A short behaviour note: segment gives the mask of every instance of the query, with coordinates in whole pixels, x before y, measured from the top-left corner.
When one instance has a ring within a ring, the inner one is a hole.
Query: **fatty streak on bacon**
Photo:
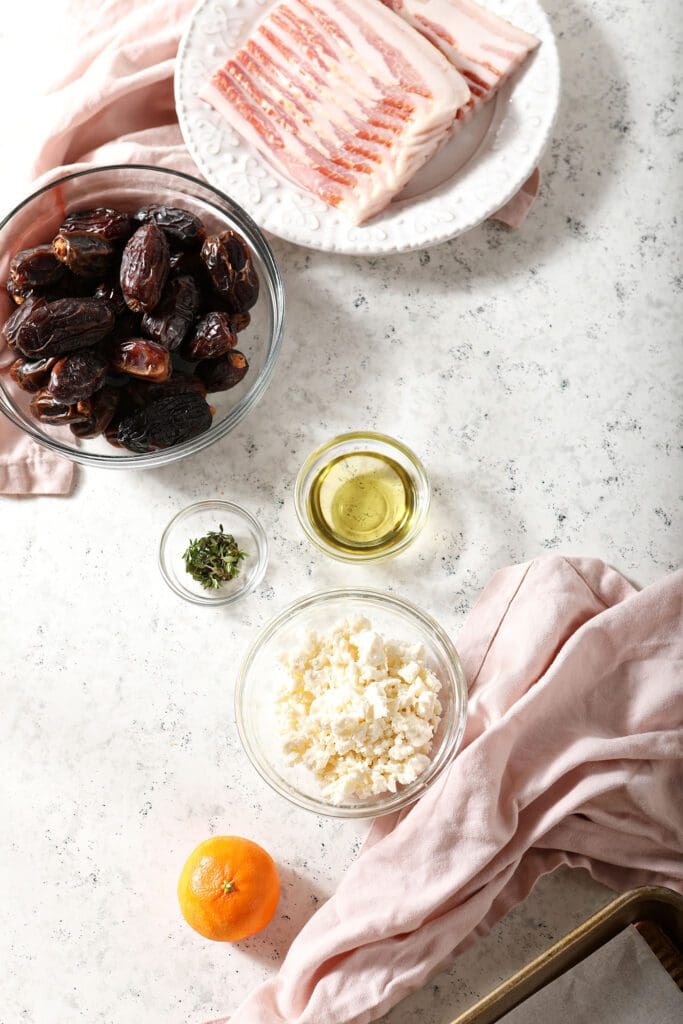
[[[431,41],[451,62],[468,82],[472,98],[458,111],[457,120],[462,123],[493,96],[503,83],[526,59],[539,44],[538,38],[514,26],[471,0],[381,0],[384,4]]]
[[[470,100],[470,89],[462,77],[435,47],[377,0],[282,0],[268,12],[246,41],[211,78],[200,94],[245,138],[257,147],[288,178],[346,213],[355,224],[363,222],[384,208],[437,149],[452,125],[459,109]]]

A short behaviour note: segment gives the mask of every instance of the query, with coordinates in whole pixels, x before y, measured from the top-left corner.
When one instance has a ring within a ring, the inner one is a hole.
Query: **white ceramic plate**
[[[239,137],[209,105],[197,97],[198,90],[244,39],[274,0],[199,0],[180,45],[175,76],[176,105],[181,129],[190,153],[207,180],[239,203],[265,231],[306,247],[349,254],[384,254],[422,248],[453,238],[479,224],[502,207],[528,179],[549,141],[558,104],[560,79],[558,55],[550,23],[537,0],[484,0],[487,7],[540,38],[541,44],[522,70],[426,165],[381,215],[356,228],[342,214],[306,193],[275,171],[264,157]]]

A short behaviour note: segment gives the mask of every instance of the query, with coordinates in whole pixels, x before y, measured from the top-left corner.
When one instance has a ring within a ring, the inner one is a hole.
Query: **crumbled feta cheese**
[[[283,750],[290,764],[303,764],[316,775],[326,797],[333,803],[396,791],[397,786],[411,783],[428,768],[431,743],[443,711],[437,697],[442,685],[426,663],[423,645],[384,639],[364,617],[338,622],[328,633],[308,632],[297,649],[282,656],[281,661],[288,674],[279,691],[278,710]]]

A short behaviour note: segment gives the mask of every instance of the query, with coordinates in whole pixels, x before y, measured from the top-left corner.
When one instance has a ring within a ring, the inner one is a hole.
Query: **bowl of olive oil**
[[[393,556],[406,548],[416,537],[426,521],[430,500],[429,482],[423,466],[415,454],[399,441],[379,433],[354,432],[338,436],[319,448],[310,455],[300,470],[295,486],[295,503],[297,515],[306,534],[315,545],[334,558],[352,562],[376,560]]]

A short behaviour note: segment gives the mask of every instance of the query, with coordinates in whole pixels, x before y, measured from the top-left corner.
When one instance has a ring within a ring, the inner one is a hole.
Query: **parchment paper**
[[[585,960],[532,996],[501,1019],[501,1024],[681,1024],[683,1020],[683,994],[639,933],[631,926]]]

